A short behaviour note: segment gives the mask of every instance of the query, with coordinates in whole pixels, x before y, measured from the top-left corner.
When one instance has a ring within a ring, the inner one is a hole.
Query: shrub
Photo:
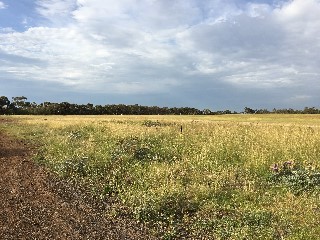
[[[292,161],[287,161],[282,164],[274,164],[272,168],[272,176],[270,177],[270,181],[277,184],[282,184],[287,187],[296,194],[300,194],[304,192],[312,192],[320,190],[320,172],[310,167],[306,168],[301,165],[296,164]]]

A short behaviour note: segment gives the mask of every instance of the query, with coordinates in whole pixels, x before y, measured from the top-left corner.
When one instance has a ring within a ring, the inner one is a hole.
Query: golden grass
[[[115,195],[127,206],[131,209],[131,215],[141,221],[148,222],[162,237],[167,239],[180,238],[184,236],[223,239],[313,239],[320,234],[318,215],[320,207],[318,188],[317,175],[320,168],[320,115],[274,115],[264,115],[181,116],[17,116],[11,117],[19,120],[22,127],[15,129],[19,134],[42,143],[42,147],[36,159],[64,177],[72,178],[90,185],[94,193],[104,197]],[[283,170],[283,177],[269,169],[276,163],[281,167],[284,162],[291,162],[295,169],[289,174]],[[179,132],[182,125],[183,133]]]

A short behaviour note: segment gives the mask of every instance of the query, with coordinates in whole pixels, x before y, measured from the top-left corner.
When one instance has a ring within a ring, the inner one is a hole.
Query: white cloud
[[[10,27],[6,27],[4,28],[0,28],[0,33],[8,33],[16,31],[12,28]]]
[[[161,72],[161,69],[149,62],[152,58],[146,59],[138,53],[145,54],[142,50],[127,49],[123,51],[105,46],[98,41],[87,37],[77,28],[57,28],[38,27],[32,28],[22,33],[14,32],[10,34],[0,34],[0,50],[14,56],[19,56],[23,60],[20,64],[16,57],[11,61],[7,61],[0,68],[0,72],[2,71],[13,76],[27,80],[56,82],[81,90],[89,90],[97,92],[115,92],[122,93],[153,92],[162,91],[166,88],[175,84],[175,80],[161,79],[157,83],[157,88],[151,88],[156,83],[152,80],[157,74],[155,71]],[[151,50],[157,55],[157,59],[166,58],[168,56],[160,56],[166,53],[157,52],[156,48]],[[40,61],[36,64],[28,64],[23,59],[38,59]]]
[[[124,23],[129,27],[139,27],[143,30],[150,31],[165,29],[175,28],[181,25],[191,25],[197,20],[201,18],[201,14],[200,10],[197,6],[197,1],[193,0],[186,1],[182,0],[169,1],[169,0],[156,1],[150,0],[127,0],[117,1],[107,0],[103,1],[99,0],[92,0],[88,1],[84,0],[78,0],[78,9],[73,12],[74,18],[83,23],[87,23],[91,24],[96,21],[107,23],[106,20],[110,21],[110,24],[114,24],[118,26]]]
[[[247,6],[247,12],[249,16],[253,17],[264,18],[264,17],[269,15],[272,11],[272,9],[270,5],[266,4],[248,3]]]
[[[252,9],[247,13],[236,15],[227,21],[217,23],[210,25],[202,24],[194,27],[187,30],[179,36],[180,43],[190,52],[194,53],[198,51],[201,57],[206,52],[207,58],[198,57],[198,65],[207,67],[198,70],[205,69],[205,73],[210,69],[214,69],[211,73],[215,73],[219,68],[222,75],[220,78],[233,83],[255,87],[275,87],[285,84],[297,84],[304,80],[307,81],[313,81],[309,78],[307,79],[305,74],[310,73],[319,74],[319,70],[315,65],[319,65],[320,57],[315,55],[320,51],[319,38],[320,40],[320,34],[317,30],[320,26],[318,18],[311,17],[320,15],[320,2],[312,0],[303,1],[297,0],[286,4],[281,8],[270,11],[270,9],[264,6],[263,19],[257,18],[260,14],[252,14]],[[291,8],[296,9],[294,14],[287,12]],[[287,71],[292,67],[296,68],[294,72]],[[263,66],[270,66],[267,72]],[[239,65],[244,65],[244,68],[239,69]],[[229,65],[230,61],[233,62],[233,66]],[[287,19],[290,14],[290,20]]]
[[[43,18],[47,19],[56,26],[64,26],[69,24],[72,16],[72,11],[75,10],[77,0],[36,0],[36,4],[37,6],[36,10]]]
[[[7,7],[7,5],[6,5],[2,2],[0,0],[0,11],[2,9],[6,9]]]

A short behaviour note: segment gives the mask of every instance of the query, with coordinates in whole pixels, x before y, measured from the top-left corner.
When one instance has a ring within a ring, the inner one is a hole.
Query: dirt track
[[[110,204],[92,198],[82,190],[56,177],[30,160],[32,150],[29,144],[11,138],[0,132],[0,239],[70,239],[156,239],[147,234],[147,229],[134,222],[126,217],[118,217],[115,219],[109,214],[110,210]]]

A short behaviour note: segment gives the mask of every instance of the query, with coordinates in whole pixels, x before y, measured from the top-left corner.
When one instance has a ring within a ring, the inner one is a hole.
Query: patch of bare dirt
[[[126,216],[112,217],[110,203],[95,199],[80,188],[60,179],[42,167],[36,164],[31,160],[32,150],[27,143],[12,138],[0,132],[0,239],[12,240],[21,239],[136,239],[157,239],[150,235],[147,228],[137,223]],[[0,125],[4,121],[0,119]]]

